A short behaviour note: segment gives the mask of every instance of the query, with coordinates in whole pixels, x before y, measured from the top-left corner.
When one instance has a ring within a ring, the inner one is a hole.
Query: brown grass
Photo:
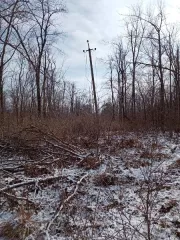
[[[7,222],[3,224],[2,225],[0,231],[0,236],[7,238],[9,240],[22,240],[24,239],[31,234],[34,230],[31,223],[33,223],[31,219],[32,215],[33,214],[29,211],[25,211],[23,207],[21,206],[19,209],[18,213],[17,211],[17,216],[18,222],[16,223]],[[27,226],[28,225],[30,226]]]
[[[180,240],[180,230],[178,230],[176,231],[176,235]]]
[[[171,209],[177,206],[177,201],[175,200],[170,200],[170,201],[163,205],[161,207],[159,211],[161,213],[166,213],[170,212]]]
[[[122,123],[117,120],[113,121],[109,118],[104,116],[100,116],[99,127],[97,129],[96,119],[94,115],[90,114],[83,114],[79,116],[74,115],[70,115],[70,114],[66,116],[56,117],[38,118],[37,116],[28,115],[24,115],[23,119],[17,121],[16,116],[11,113],[6,113],[5,116],[4,124],[0,126],[0,138],[3,138],[5,136],[11,136],[25,128],[30,126],[34,126],[44,131],[52,132],[54,134],[58,137],[69,142],[77,143],[77,138],[81,138],[80,139],[79,143],[83,145],[84,144],[90,145],[96,141],[98,133],[98,129],[101,135],[107,137],[107,133],[110,134],[130,131],[137,130],[129,121]],[[130,139],[121,144],[125,147],[127,146],[132,147],[136,145],[135,140]],[[85,137],[87,139],[84,141]]]
[[[117,147],[122,149],[127,148],[125,149],[130,148],[141,148],[143,147],[141,142],[136,138],[130,138],[128,139],[122,139],[118,144],[117,142]]]
[[[26,165],[24,169],[24,172],[25,176],[32,177],[37,177],[42,175],[49,174],[51,173],[49,169],[47,167],[36,165]]]
[[[83,168],[87,170],[91,169],[95,169],[99,167],[101,164],[101,160],[96,157],[90,156],[87,157],[83,159],[83,160],[78,163],[78,166]]]
[[[169,166],[169,169],[180,169],[180,159],[177,160]]]
[[[165,158],[168,158],[168,155],[167,154],[152,152],[154,151],[145,150],[145,152],[144,150],[140,156],[140,158],[151,159],[159,161]]]
[[[32,232],[32,229],[27,228],[22,224],[12,225],[14,224],[10,223],[6,222],[8,223],[3,224],[1,228],[0,236],[4,237],[9,240],[24,240],[24,236],[25,237],[29,236]]]
[[[0,136],[4,136],[11,135],[22,130],[22,129],[26,128],[30,126],[34,126],[37,128],[43,130],[41,131],[46,131],[54,133],[57,137],[68,140],[72,141],[75,137],[77,142],[77,137],[84,136],[93,139],[97,136],[97,131],[96,120],[94,116],[92,115],[72,116],[70,115],[66,117],[59,118],[52,117],[54,118],[39,118],[31,116],[31,117],[28,116],[24,118],[22,122],[18,122],[16,121],[14,116],[9,114],[5,116],[5,120],[3,125],[0,126]],[[103,130],[103,129],[107,129],[110,124],[110,122],[108,125],[104,121],[101,121],[100,129]]]
[[[132,160],[134,161],[129,161],[125,163],[125,165],[128,169],[129,167],[137,169],[141,167],[145,167],[150,165],[150,162],[141,160]]]
[[[21,239],[21,235],[23,228],[23,226],[15,226],[11,223],[7,222],[8,223],[4,223],[1,227],[1,229],[0,236],[8,238],[10,240],[19,240],[17,239],[21,240],[22,238]]]
[[[101,186],[106,187],[111,185],[115,185],[117,184],[117,180],[118,180],[115,176],[107,173],[101,173],[103,174],[96,175],[94,178],[94,184],[97,186]]]

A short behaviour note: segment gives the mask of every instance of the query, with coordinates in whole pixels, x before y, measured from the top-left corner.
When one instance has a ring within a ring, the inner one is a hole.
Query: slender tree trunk
[[[135,91],[135,85],[136,71],[136,67],[133,62],[133,66],[132,81],[132,115],[135,120],[136,116],[136,106]]]
[[[155,116],[154,112],[155,110],[154,106],[155,100],[155,70],[153,66],[152,68],[152,89],[151,104],[151,118],[154,126],[155,124]]]
[[[0,69],[0,119],[1,125],[4,121],[4,101],[3,86],[3,67],[1,64]]]
[[[42,93],[42,102],[43,100],[42,104],[43,112],[43,117],[46,117],[46,109],[47,111],[46,107],[47,101],[47,96],[46,92],[47,88],[46,90],[47,75],[46,72],[47,74],[47,62],[46,51],[45,54],[44,65],[43,78]]]
[[[177,105],[177,111],[178,117],[177,115],[178,121],[178,125],[180,122],[180,73],[179,69],[180,71],[179,66],[179,48],[178,46],[177,53],[177,58],[176,56],[177,60],[177,64],[176,62],[177,67],[177,71],[176,75],[177,77],[176,76],[177,85],[176,83],[177,87],[176,85],[177,92],[176,90]]]
[[[111,90],[111,94],[112,108],[112,119],[114,122],[115,118],[115,108],[114,97],[113,82],[113,75],[112,68],[111,66],[110,79]]]
[[[36,71],[36,89],[37,99],[37,103],[38,117],[41,117],[41,111],[42,113],[41,108],[41,98],[40,83],[40,67],[39,65]]]
[[[64,113],[64,109],[65,97],[66,86],[66,82],[64,80],[63,84],[63,88],[62,99],[62,103],[61,107],[62,115]]]
[[[124,85],[124,114],[126,117],[127,113],[127,78],[125,73],[125,77],[124,82],[125,80]]]
[[[121,119],[121,84],[120,73],[118,69],[118,112],[119,122]]]
[[[75,113],[74,112],[74,100],[75,90],[75,86],[73,83],[71,86],[71,96],[70,109],[71,114]]]
[[[158,30],[158,41],[159,51],[158,53],[159,57],[158,55],[159,61],[159,69],[160,77],[159,75],[160,81],[160,122],[161,130],[164,131],[165,117],[165,103],[164,99],[165,95],[164,83],[164,79],[162,65],[162,54],[161,37],[160,30]]]
[[[122,115],[122,123],[124,120],[125,113],[124,104],[124,85],[125,77],[124,68],[122,71],[122,76],[121,91],[121,101]]]

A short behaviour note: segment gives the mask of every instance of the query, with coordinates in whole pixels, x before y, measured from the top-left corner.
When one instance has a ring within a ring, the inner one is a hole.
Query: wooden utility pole
[[[95,109],[96,115],[98,118],[98,106],[97,102],[96,89],[94,77],[94,74],[92,60],[91,51],[96,50],[96,48],[92,49],[90,47],[89,40],[87,40],[88,48],[88,50],[83,50],[83,52],[89,52],[89,59],[90,63],[91,75],[92,79],[93,91],[94,99]]]

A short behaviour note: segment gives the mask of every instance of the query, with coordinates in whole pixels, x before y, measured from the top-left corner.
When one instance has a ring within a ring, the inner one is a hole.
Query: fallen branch
[[[82,156],[79,152],[75,152],[77,151],[70,149],[72,148],[67,148],[67,146],[61,143],[61,145],[54,144],[54,143],[48,140],[46,140],[47,143],[52,145],[52,146],[64,151],[72,155],[81,159],[82,157]]]
[[[50,176],[52,177],[42,178],[37,178],[29,181],[17,183],[17,184],[10,185],[1,189],[0,190],[0,194],[4,192],[15,188],[19,188],[19,187],[28,185],[35,184],[38,182],[41,183],[51,181],[53,180],[54,181],[58,180],[62,178],[62,174],[61,176],[55,176],[57,177],[53,176],[54,177]]]
[[[1,193],[7,198],[11,199],[15,200],[14,199],[27,202],[27,203],[32,204],[34,205],[35,203],[27,198],[21,197],[16,196],[5,192]]]
[[[85,179],[88,175],[88,173],[83,176],[81,178],[77,183],[73,193],[67,197],[64,201],[59,207],[55,214],[51,220],[47,225],[46,230],[46,234],[47,234],[50,228],[50,227],[55,220],[58,216],[60,212],[61,212],[65,205],[67,203],[74,197],[78,190],[80,185],[84,178]]]
[[[70,150],[74,152],[78,152],[77,151],[81,152],[83,150],[78,147],[74,145],[73,145],[61,140],[61,139],[55,136],[53,132],[49,130],[49,132],[45,131],[47,130],[44,131],[40,129],[35,126],[31,125],[30,127],[26,128],[25,128],[19,132],[19,135],[24,132],[26,133],[30,132],[28,133],[34,133],[38,135],[39,137],[39,139],[47,141],[49,139],[50,139],[54,142],[58,143],[58,145],[62,146],[62,147]]]
[[[12,167],[8,167],[0,168],[0,171],[4,171],[8,172],[13,173],[19,172],[24,170],[23,166],[21,165],[22,166]]]

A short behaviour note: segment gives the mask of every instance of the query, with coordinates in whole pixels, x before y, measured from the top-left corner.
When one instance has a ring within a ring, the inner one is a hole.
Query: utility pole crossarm
[[[91,51],[96,50],[96,48],[92,49],[90,47],[89,40],[87,40],[88,46],[88,50],[83,50],[83,52],[87,52]]]
[[[98,106],[97,102],[96,89],[94,77],[94,74],[92,60],[91,51],[96,50],[96,48],[92,49],[90,47],[89,40],[87,40],[88,48],[88,50],[83,50],[83,52],[89,52],[89,58],[90,64],[91,74],[92,80],[93,90],[94,100],[95,108],[96,116],[98,116]]]

